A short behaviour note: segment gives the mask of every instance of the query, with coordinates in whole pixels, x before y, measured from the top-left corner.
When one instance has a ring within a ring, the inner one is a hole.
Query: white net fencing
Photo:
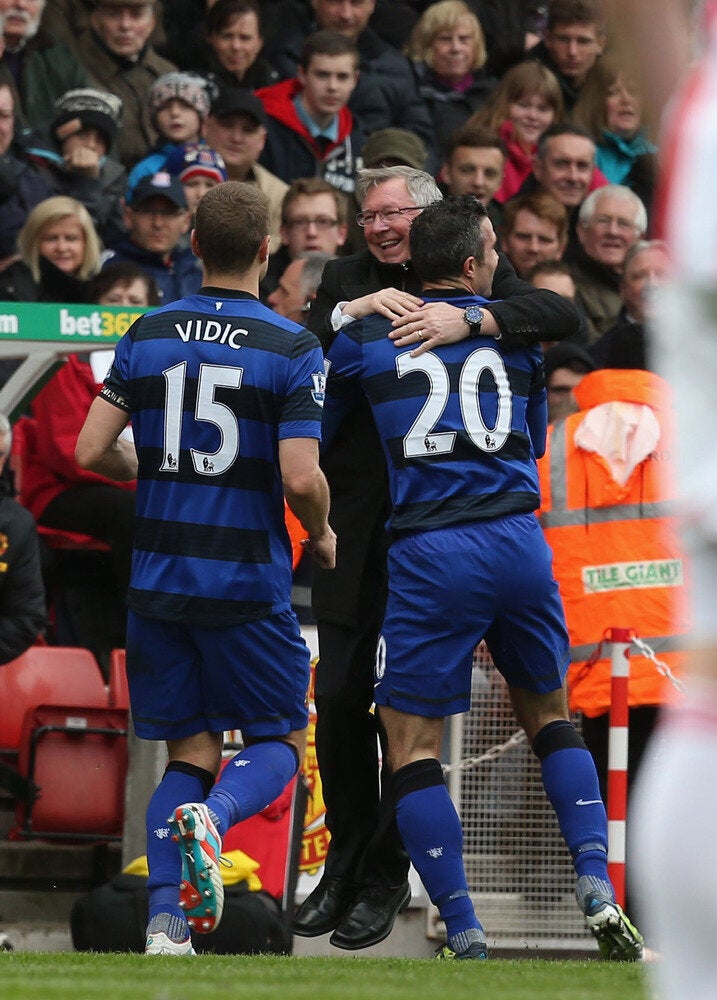
[[[504,681],[496,670],[485,647],[479,647],[473,675],[472,711],[455,720],[447,779],[464,827],[464,857],[469,887],[489,941],[494,947],[580,949],[595,947],[592,938],[586,930],[573,894],[575,881],[571,860],[541,782],[539,763],[517,729]]]

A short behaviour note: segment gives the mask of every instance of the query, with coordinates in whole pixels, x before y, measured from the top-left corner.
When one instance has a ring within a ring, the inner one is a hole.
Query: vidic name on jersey
[[[235,339],[240,335],[246,337],[250,332],[245,328],[234,328],[232,322],[222,323],[216,320],[189,319],[185,324],[175,323],[175,328],[183,342],[187,343],[191,340],[211,342],[217,342],[237,350],[244,346]]]

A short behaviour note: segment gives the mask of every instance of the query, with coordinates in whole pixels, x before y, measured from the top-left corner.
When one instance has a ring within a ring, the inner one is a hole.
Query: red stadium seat
[[[128,762],[127,735],[127,712],[120,709],[40,705],[25,714],[19,758],[19,771],[29,780],[33,793],[28,800],[18,802],[16,813],[17,828],[10,833],[14,839],[29,838],[83,840],[121,840],[123,828],[125,784]]]
[[[121,835],[124,807],[124,785],[127,767],[127,709],[109,706],[109,693],[94,655],[84,648],[32,646],[21,656],[0,668],[0,784],[16,799],[16,828],[10,836],[103,840],[118,839]]]
[[[104,708],[109,706],[108,693],[98,663],[90,651],[83,648],[43,646],[32,646],[19,657],[0,667],[0,751],[18,751],[26,711],[41,704],[57,704]]]
[[[124,649],[111,650],[109,664],[109,703],[110,707],[128,710],[130,706],[129,697],[129,691],[126,673],[126,657]]]

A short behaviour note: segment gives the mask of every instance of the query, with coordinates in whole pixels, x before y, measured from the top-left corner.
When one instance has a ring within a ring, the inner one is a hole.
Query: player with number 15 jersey
[[[128,606],[142,616],[214,626],[227,626],[287,611],[291,582],[291,549],[284,519],[284,500],[278,466],[278,441],[283,438],[320,437],[321,404],[323,400],[323,356],[316,337],[272,312],[248,293],[206,287],[197,293],[140,317],[120,342],[100,396],[131,414],[139,464],[136,531]]]

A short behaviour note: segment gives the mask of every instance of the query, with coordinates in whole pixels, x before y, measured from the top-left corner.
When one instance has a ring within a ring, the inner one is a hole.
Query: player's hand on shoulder
[[[344,307],[343,312],[357,319],[377,313],[393,320],[421,306],[422,300],[416,296],[404,291],[389,287],[351,301]]]
[[[406,313],[393,321],[394,330],[388,335],[398,349],[413,345],[416,349],[410,352],[412,356],[418,356],[438,346],[464,340],[470,331],[463,317],[464,309],[445,302],[430,302],[413,311]]]

